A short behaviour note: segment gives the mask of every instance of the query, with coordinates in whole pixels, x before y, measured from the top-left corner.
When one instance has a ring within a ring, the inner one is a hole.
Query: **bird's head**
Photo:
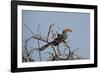
[[[63,30],[65,33],[69,32],[73,32],[72,29],[68,28],[67,28]]]

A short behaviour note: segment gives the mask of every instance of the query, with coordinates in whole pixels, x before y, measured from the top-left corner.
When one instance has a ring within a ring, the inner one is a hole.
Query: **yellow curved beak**
[[[72,29],[68,28],[64,29],[65,32],[73,32]]]

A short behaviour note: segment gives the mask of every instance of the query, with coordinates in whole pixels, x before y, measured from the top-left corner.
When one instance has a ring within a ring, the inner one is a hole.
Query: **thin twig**
[[[49,30],[47,36],[47,42],[48,40],[51,29],[55,24],[51,24],[49,27]]]
[[[65,40],[64,43],[65,47],[67,47],[66,50],[67,48],[69,52],[67,57],[66,60],[68,60],[71,54],[71,49]]]
[[[26,25],[24,24],[26,28],[30,31],[31,34],[33,34],[32,30],[30,30],[30,28]]]
[[[28,51],[27,46],[26,46],[28,41],[26,39],[25,44],[24,46],[27,54],[27,56],[29,59],[30,62],[32,60],[30,56],[30,53]]]
[[[39,58],[41,62],[41,51],[39,49]],[[38,25],[37,30],[37,31],[39,35],[39,31],[40,25]],[[38,48],[40,48],[40,43],[38,38]]]
[[[58,55],[53,45],[50,46],[53,48],[53,49],[55,56],[56,61],[58,59]]]

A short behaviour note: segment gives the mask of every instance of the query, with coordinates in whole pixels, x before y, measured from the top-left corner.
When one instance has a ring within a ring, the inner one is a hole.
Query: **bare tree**
[[[51,41],[51,40],[55,40],[58,36],[59,38],[59,35],[58,30],[57,32],[54,28],[53,30],[53,26],[55,26],[55,24],[51,24],[49,27],[47,34],[47,36],[46,37],[42,36],[40,30],[39,32],[40,25],[38,25],[37,30],[37,35],[35,32],[34,34],[32,30],[31,32],[31,30],[26,24],[25,26],[30,32],[30,33],[33,35],[28,38],[29,39],[24,39],[23,42],[24,44],[22,54],[22,61],[25,62],[31,62],[36,60],[32,57],[33,55],[31,54],[35,52],[33,51],[38,51],[39,55],[39,61],[42,61],[42,56],[41,58],[42,53],[40,53],[44,51],[45,48],[42,47],[44,46],[41,47],[41,43],[40,44],[41,41],[46,43],[49,44],[49,45],[53,51],[52,52],[48,51],[43,53],[45,53],[49,54],[49,57],[45,59],[48,61],[52,61],[65,60],[71,60],[80,59],[82,58],[78,56],[75,52],[77,49],[73,51],[72,52],[71,45],[70,47],[68,43],[71,41],[68,41],[68,38],[67,41],[63,41],[64,51],[60,49],[62,48],[58,46],[60,46],[58,42],[56,43],[56,47]],[[38,47],[36,48],[31,47],[32,49],[31,50],[27,49],[29,48],[28,43],[31,39],[32,40],[33,39],[37,40],[37,43]],[[41,48],[44,49],[42,51],[41,52]],[[46,49],[48,47],[46,44]]]

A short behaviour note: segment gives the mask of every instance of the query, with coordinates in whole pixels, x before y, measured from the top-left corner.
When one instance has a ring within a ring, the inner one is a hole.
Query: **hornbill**
[[[72,32],[72,30],[68,28],[66,29],[64,29],[62,33],[63,34],[57,34],[57,38],[56,38],[52,41],[38,49],[41,51],[42,51],[51,45],[57,46],[58,45],[63,42],[65,43],[66,38],[67,40],[68,34],[66,33],[71,32]]]

